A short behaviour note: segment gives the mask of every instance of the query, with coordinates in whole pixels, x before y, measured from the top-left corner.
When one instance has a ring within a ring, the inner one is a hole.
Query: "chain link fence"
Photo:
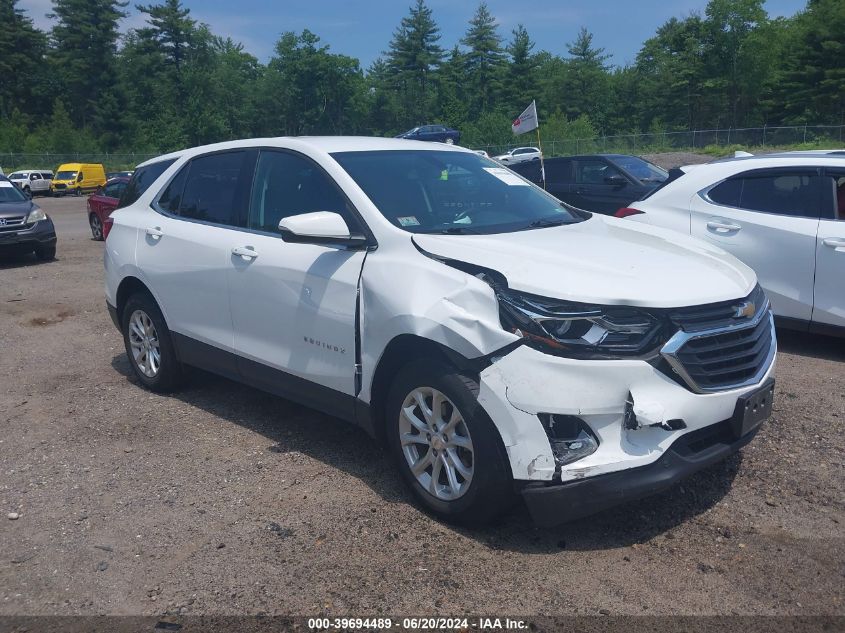
[[[542,141],[545,156],[555,156],[596,153],[614,153],[639,154],[680,151],[698,151],[725,148],[726,153],[736,148],[759,149],[804,146],[808,148],[832,148],[845,146],[845,125],[807,125],[727,129],[698,130],[605,136],[592,138],[566,139],[549,139]],[[148,153],[0,153],[0,167],[7,174],[16,169],[56,169],[60,164],[73,162],[90,163],[102,163],[108,172],[129,169],[157,155]],[[530,133],[522,143],[474,145],[472,149],[483,149],[493,156],[520,146],[532,145],[536,136]]]
[[[842,147],[845,134],[845,126],[810,125],[701,130],[605,136],[592,138],[566,139],[548,139],[542,141],[544,155],[555,156],[597,153],[613,153],[636,154],[681,151],[700,151],[706,149],[730,148],[731,152],[735,147],[762,149],[801,146],[827,148]],[[534,134],[528,134],[523,143],[479,145],[472,148],[486,150],[491,156],[503,153],[516,147],[533,145],[536,138]]]
[[[146,153],[0,153],[0,167],[6,175],[17,169],[40,169],[56,171],[59,165],[67,163],[102,163],[107,171],[131,170],[137,165],[158,155]]]

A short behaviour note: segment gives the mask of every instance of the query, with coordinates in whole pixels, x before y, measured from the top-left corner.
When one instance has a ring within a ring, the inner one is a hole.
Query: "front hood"
[[[490,235],[442,235],[414,234],[413,241],[427,253],[444,258],[458,260],[498,271],[506,277],[510,288],[532,294],[577,302],[662,308],[692,306],[747,297],[756,283],[755,273],[740,261],[717,247],[676,232],[608,217],[595,215],[591,219],[573,225]]]
[[[28,215],[37,206],[31,201],[28,200],[20,202],[0,203],[0,218],[17,217]]]

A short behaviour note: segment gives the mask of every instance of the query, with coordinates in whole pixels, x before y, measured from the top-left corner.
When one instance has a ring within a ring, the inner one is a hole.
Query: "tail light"
[[[615,217],[619,218],[623,218],[639,214],[643,214],[644,212],[638,209],[632,208],[621,208],[615,213]]]
[[[103,239],[106,240],[112,228],[114,220],[110,217],[107,217],[103,222],[103,228],[102,226],[103,235]]]

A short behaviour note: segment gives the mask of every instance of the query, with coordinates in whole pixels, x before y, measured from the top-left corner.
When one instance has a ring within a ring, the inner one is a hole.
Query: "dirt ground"
[[[145,391],[132,378],[119,335],[108,318],[103,297],[102,244],[90,240],[83,199],[39,200],[58,224],[58,261],[38,264],[32,256],[0,259],[0,615],[47,614],[286,614],[314,615],[439,614],[754,614],[845,615],[845,495],[845,341],[781,332],[775,415],[743,452],[661,495],[551,530],[535,529],[522,507],[488,529],[466,530],[441,524],[414,507],[387,457],[363,433],[338,420],[229,381],[198,372],[184,391],[168,398]]]

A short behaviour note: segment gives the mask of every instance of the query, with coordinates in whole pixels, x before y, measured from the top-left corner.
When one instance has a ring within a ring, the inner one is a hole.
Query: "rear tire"
[[[130,365],[140,382],[147,388],[154,392],[165,393],[173,391],[181,385],[183,378],[183,370],[175,351],[170,333],[160,310],[152,296],[145,292],[139,292],[130,296],[122,310],[121,319],[121,330],[123,334],[125,348]]]
[[[477,525],[486,523],[509,509],[515,500],[510,465],[498,430],[477,400],[478,384],[473,378],[442,362],[425,359],[411,363],[399,370],[386,401],[386,427],[388,443],[404,479],[419,502],[428,510],[448,522]]]
[[[446,139],[445,143],[448,145],[453,145],[455,142],[453,138],[450,137]]]
[[[103,227],[102,223],[99,218],[95,213],[91,213],[89,217],[89,223],[91,230],[92,234],[92,238],[96,241],[103,241]]]
[[[34,253],[37,259],[41,261],[51,261],[55,259],[56,255],[56,245],[44,247],[37,247],[34,249]]]

